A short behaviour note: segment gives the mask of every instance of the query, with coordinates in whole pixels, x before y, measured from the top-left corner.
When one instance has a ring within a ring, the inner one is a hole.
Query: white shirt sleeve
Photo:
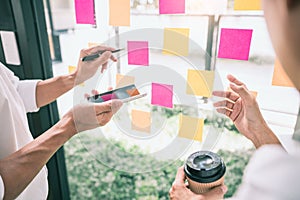
[[[36,101],[36,87],[39,80],[27,80],[23,81],[19,81],[19,83],[17,89],[17,90],[21,97],[25,106],[26,112],[34,112],[38,111],[38,109]]]
[[[3,199],[4,195],[4,184],[2,179],[0,175],[0,199]]]
[[[30,80],[20,81],[18,77],[16,77],[12,71],[11,71],[1,63],[0,64],[2,68],[4,74],[5,73],[18,92],[24,104],[26,112],[37,112],[38,110],[38,108],[36,102],[36,87],[37,83],[41,80]]]
[[[275,200],[280,200],[284,199],[291,200],[298,200],[300,196],[299,184],[300,176],[299,170],[300,168],[300,159],[299,154],[297,157],[289,155],[281,146],[277,145],[266,145],[259,148],[253,156],[250,161],[246,169],[244,174],[243,181],[238,191],[233,199],[254,200],[252,199]]]

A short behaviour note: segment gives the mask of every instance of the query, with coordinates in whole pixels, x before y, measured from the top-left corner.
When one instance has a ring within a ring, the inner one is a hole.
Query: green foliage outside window
[[[66,159],[68,171],[71,199],[94,199],[117,200],[130,199],[145,200],[168,199],[168,192],[174,180],[178,167],[182,166],[184,162],[179,160],[169,164],[161,169],[150,173],[138,173],[134,174],[118,171],[110,168],[104,165],[91,156],[87,150],[80,144],[78,138],[74,138],[65,145],[66,153]],[[229,189],[225,197],[231,197],[238,187],[241,182],[244,169],[253,151],[246,150],[237,152],[221,151],[218,152],[223,158],[227,166],[227,173],[225,178],[226,184]],[[100,148],[101,154],[97,155],[101,157],[101,161],[111,159],[111,155],[117,154],[117,149],[123,148],[120,142],[113,142],[119,148],[112,148],[111,141],[104,139],[96,139],[85,135],[79,140],[84,140],[85,145],[87,143],[95,145],[95,148]],[[167,164],[139,152],[138,146],[131,151],[135,153],[123,158],[122,162],[128,166],[133,165],[137,162],[148,163],[144,166],[149,166],[149,163],[159,162],[163,165]]]

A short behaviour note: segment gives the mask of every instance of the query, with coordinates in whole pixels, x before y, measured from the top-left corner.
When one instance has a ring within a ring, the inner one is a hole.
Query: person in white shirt
[[[21,81],[9,70],[0,62],[0,169],[0,199],[46,199],[48,192],[47,172],[45,165],[54,153],[67,141],[78,132],[95,128],[106,124],[117,110],[122,106],[122,102],[118,100],[97,104],[90,104],[78,105],[64,115],[60,121],[47,131],[33,141],[28,125],[26,113],[36,111],[41,107],[53,102],[57,98],[77,85],[92,77],[101,66],[101,73],[106,69],[107,65],[109,59],[116,61],[111,52],[113,48],[98,46],[80,51],[80,58],[100,51],[101,50],[107,50],[101,56],[93,61],[83,62],[79,60],[76,71],[71,74],[57,77],[43,81],[36,80],[26,81]]]
[[[294,135],[294,144],[298,150],[293,154],[289,154],[266,123],[262,116],[255,98],[243,83],[229,74],[230,87],[232,91],[214,91],[215,96],[225,97],[225,100],[215,103],[218,112],[223,113],[231,119],[241,133],[253,142],[257,150],[251,159],[245,171],[242,183],[233,199],[266,200],[296,200],[300,199],[300,190],[299,190],[300,176],[300,110]],[[300,4],[300,0],[262,0],[263,7],[267,24],[273,45],[277,55],[287,74],[299,92],[300,90]],[[207,200],[212,199],[222,199],[227,190],[225,185],[219,186],[204,194],[195,194],[186,186],[185,182],[186,178],[182,167],[179,168],[174,182],[169,192],[170,199],[174,200],[191,199]]]

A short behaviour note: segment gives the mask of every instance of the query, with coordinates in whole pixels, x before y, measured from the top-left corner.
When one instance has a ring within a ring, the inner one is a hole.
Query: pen
[[[86,56],[81,59],[83,62],[88,61],[94,60],[95,59],[101,56],[101,54],[102,54],[108,50],[101,50],[103,51],[99,51],[98,53]],[[112,53],[116,53],[121,51],[125,49],[124,48],[122,49],[118,49],[110,52]]]

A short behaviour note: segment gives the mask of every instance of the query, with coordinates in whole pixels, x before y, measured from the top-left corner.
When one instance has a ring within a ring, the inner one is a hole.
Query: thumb
[[[108,51],[104,52],[96,61],[98,66],[99,64],[99,66],[107,62],[110,58],[112,54],[111,51]]]
[[[112,111],[114,115],[121,107],[122,107],[123,103],[122,101],[117,99],[113,99],[111,105]]]
[[[115,99],[113,100],[107,101],[102,103],[98,103],[94,104],[94,108],[96,112],[96,116],[97,115],[104,113],[111,112],[114,114],[120,109],[123,104],[122,101]]]
[[[227,187],[225,185],[222,185],[218,186],[207,192],[203,194],[202,194],[205,198],[203,199],[208,200],[218,200],[223,199],[223,198],[227,191]]]

